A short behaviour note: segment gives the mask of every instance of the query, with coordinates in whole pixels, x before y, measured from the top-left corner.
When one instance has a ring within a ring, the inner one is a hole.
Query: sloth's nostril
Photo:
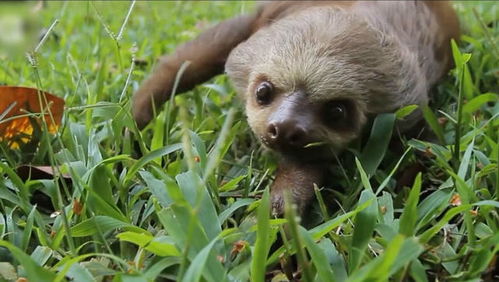
[[[268,128],[268,131],[269,137],[273,139],[277,139],[279,135],[279,131],[278,127],[274,124],[270,124]]]
[[[291,122],[274,123],[270,123],[267,129],[267,138],[266,138],[270,145],[274,146],[283,147],[290,147],[299,148],[304,146],[308,138],[306,130],[299,126],[295,122],[289,121]]]

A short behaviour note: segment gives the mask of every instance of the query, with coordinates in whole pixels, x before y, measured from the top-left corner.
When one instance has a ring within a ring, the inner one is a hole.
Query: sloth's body
[[[238,92],[246,102],[246,111],[249,123],[256,136],[268,147],[281,153],[283,158],[272,189],[272,200],[275,211],[282,212],[283,190],[290,190],[295,202],[303,208],[313,195],[312,183],[320,184],[324,175],[324,162],[330,158],[330,152],[338,152],[359,135],[368,118],[379,113],[392,112],[406,105],[427,105],[429,89],[448,71],[450,63],[450,39],[458,36],[458,21],[448,2],[414,1],[312,1],[298,2],[266,2],[255,14],[242,16],[223,22],[207,31],[194,40],[183,45],[172,55],[163,57],[157,69],[134,96],[134,116],[140,127],[144,126],[152,117],[152,105],[163,103],[171,94],[176,75],[181,65],[186,61],[190,62],[179,82],[178,92],[185,91],[223,71],[224,67]],[[415,112],[398,125],[401,131],[412,127],[420,118],[419,112]],[[324,145],[308,147],[310,143],[320,143]]]

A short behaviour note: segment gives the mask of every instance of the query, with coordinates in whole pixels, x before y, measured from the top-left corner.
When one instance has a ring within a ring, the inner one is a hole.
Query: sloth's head
[[[259,31],[232,51],[226,65],[226,70],[237,90],[244,96],[248,121],[255,134],[266,146],[288,155],[298,155],[302,157],[320,158],[324,155],[322,149],[337,151],[359,135],[368,117],[373,114],[392,111],[405,104],[411,104],[410,95],[399,95],[411,91],[424,91],[425,84],[419,83],[415,57],[411,57],[401,46],[396,39],[383,37],[380,33],[361,20],[340,10],[328,8],[314,8],[293,17],[285,18]]]

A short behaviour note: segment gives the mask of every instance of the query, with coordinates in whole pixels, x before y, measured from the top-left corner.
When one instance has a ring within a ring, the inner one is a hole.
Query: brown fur
[[[174,81],[181,65],[187,61],[191,62],[179,81],[177,92],[187,91],[202,82],[226,70],[235,87],[246,102],[246,110],[250,126],[263,143],[285,155],[287,160],[278,170],[272,193],[274,207],[278,212],[282,211],[282,190],[291,189],[294,200],[304,207],[313,194],[311,184],[321,182],[323,170],[318,162],[323,152],[318,148],[290,150],[280,139],[277,144],[269,142],[269,131],[274,122],[286,123],[305,136],[306,142],[324,142],[330,150],[337,151],[359,135],[368,117],[375,114],[394,111],[401,107],[412,104],[427,105],[429,89],[449,70],[451,60],[449,40],[459,35],[457,18],[449,3],[443,1],[271,1],[260,6],[256,13],[237,17],[223,22],[207,30],[197,38],[179,47],[174,54],[162,57],[159,66],[143,84],[134,97],[133,113],[139,127],[143,127],[152,119],[153,107],[164,103],[172,93]],[[349,120],[346,127],[329,127],[320,114],[329,101],[348,101]],[[270,81],[274,87],[271,104],[263,105],[256,102],[254,94],[262,81]],[[402,130],[412,127],[420,118],[420,112],[415,112],[398,125]]]

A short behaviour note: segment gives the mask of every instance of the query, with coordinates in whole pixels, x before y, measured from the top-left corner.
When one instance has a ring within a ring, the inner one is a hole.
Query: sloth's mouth
[[[334,154],[332,150],[327,146],[320,147],[316,147],[296,148],[287,148],[276,151],[284,155],[288,158],[290,158],[302,161],[325,161],[330,160],[334,158]]]
[[[310,143],[304,146],[299,147],[288,144],[277,144],[269,142],[265,137],[260,137],[261,142],[268,148],[290,159],[294,159],[300,161],[325,161],[329,160],[334,159],[334,151],[331,145],[325,142],[318,142]]]

